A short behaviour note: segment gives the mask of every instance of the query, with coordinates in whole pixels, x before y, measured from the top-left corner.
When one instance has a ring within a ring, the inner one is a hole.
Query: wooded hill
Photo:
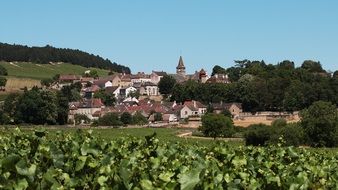
[[[0,43],[0,60],[10,62],[32,62],[42,64],[47,64],[51,62],[55,63],[59,62],[70,63],[75,65],[79,65],[87,68],[91,67],[110,70],[116,72],[122,73],[123,72],[129,74],[130,72],[130,68],[113,62],[113,63],[108,59],[104,59],[100,56],[87,53],[80,50],[77,50],[65,48],[56,48],[48,45],[44,47],[31,47],[20,45],[13,45],[4,43]]]

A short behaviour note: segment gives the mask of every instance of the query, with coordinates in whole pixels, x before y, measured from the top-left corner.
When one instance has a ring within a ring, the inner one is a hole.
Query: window
[[[187,113],[189,112],[185,111],[185,115],[189,114]]]

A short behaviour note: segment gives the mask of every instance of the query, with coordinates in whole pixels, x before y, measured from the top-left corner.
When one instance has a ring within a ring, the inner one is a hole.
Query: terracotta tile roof
[[[184,104],[185,105],[189,107],[190,108],[196,109],[201,108],[207,108],[207,106],[206,106],[200,102],[198,101],[193,100],[191,101],[185,101]]]
[[[104,105],[101,100],[100,98],[95,98],[91,99],[91,104],[92,108],[97,108],[103,106],[104,106]]]
[[[106,93],[112,93],[116,91],[119,87],[120,86],[113,86],[109,87],[106,87],[105,90]]]

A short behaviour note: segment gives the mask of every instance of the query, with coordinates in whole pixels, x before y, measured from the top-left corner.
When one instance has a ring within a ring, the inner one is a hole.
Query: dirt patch
[[[250,125],[254,124],[258,124],[263,123],[261,124],[272,125],[270,124],[274,121],[273,120],[259,119],[245,119],[243,120],[234,120],[234,125],[244,127],[248,127]],[[291,120],[287,120],[288,123],[292,123],[300,121],[299,120],[299,118]]]

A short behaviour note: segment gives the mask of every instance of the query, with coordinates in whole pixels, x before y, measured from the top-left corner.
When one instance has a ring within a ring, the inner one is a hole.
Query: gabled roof
[[[185,101],[184,104],[185,105],[189,107],[190,108],[196,108],[194,109],[203,108],[207,108],[207,106],[206,106],[200,102],[198,101],[193,100],[191,101]]]
[[[211,104],[214,110],[219,110],[230,109],[231,106],[234,105],[238,107],[240,109],[242,109],[242,104],[240,103],[234,103],[236,102],[232,103],[225,103],[221,102],[219,103],[213,103]]]
[[[118,86],[112,86],[110,87],[106,87],[105,90],[106,93],[113,93],[120,87]]]
[[[186,81],[186,77],[181,75],[175,74],[170,74],[170,76],[172,76],[178,83],[182,83]]]
[[[167,75],[167,73],[163,71],[152,71],[153,73],[159,76],[163,76]]]

